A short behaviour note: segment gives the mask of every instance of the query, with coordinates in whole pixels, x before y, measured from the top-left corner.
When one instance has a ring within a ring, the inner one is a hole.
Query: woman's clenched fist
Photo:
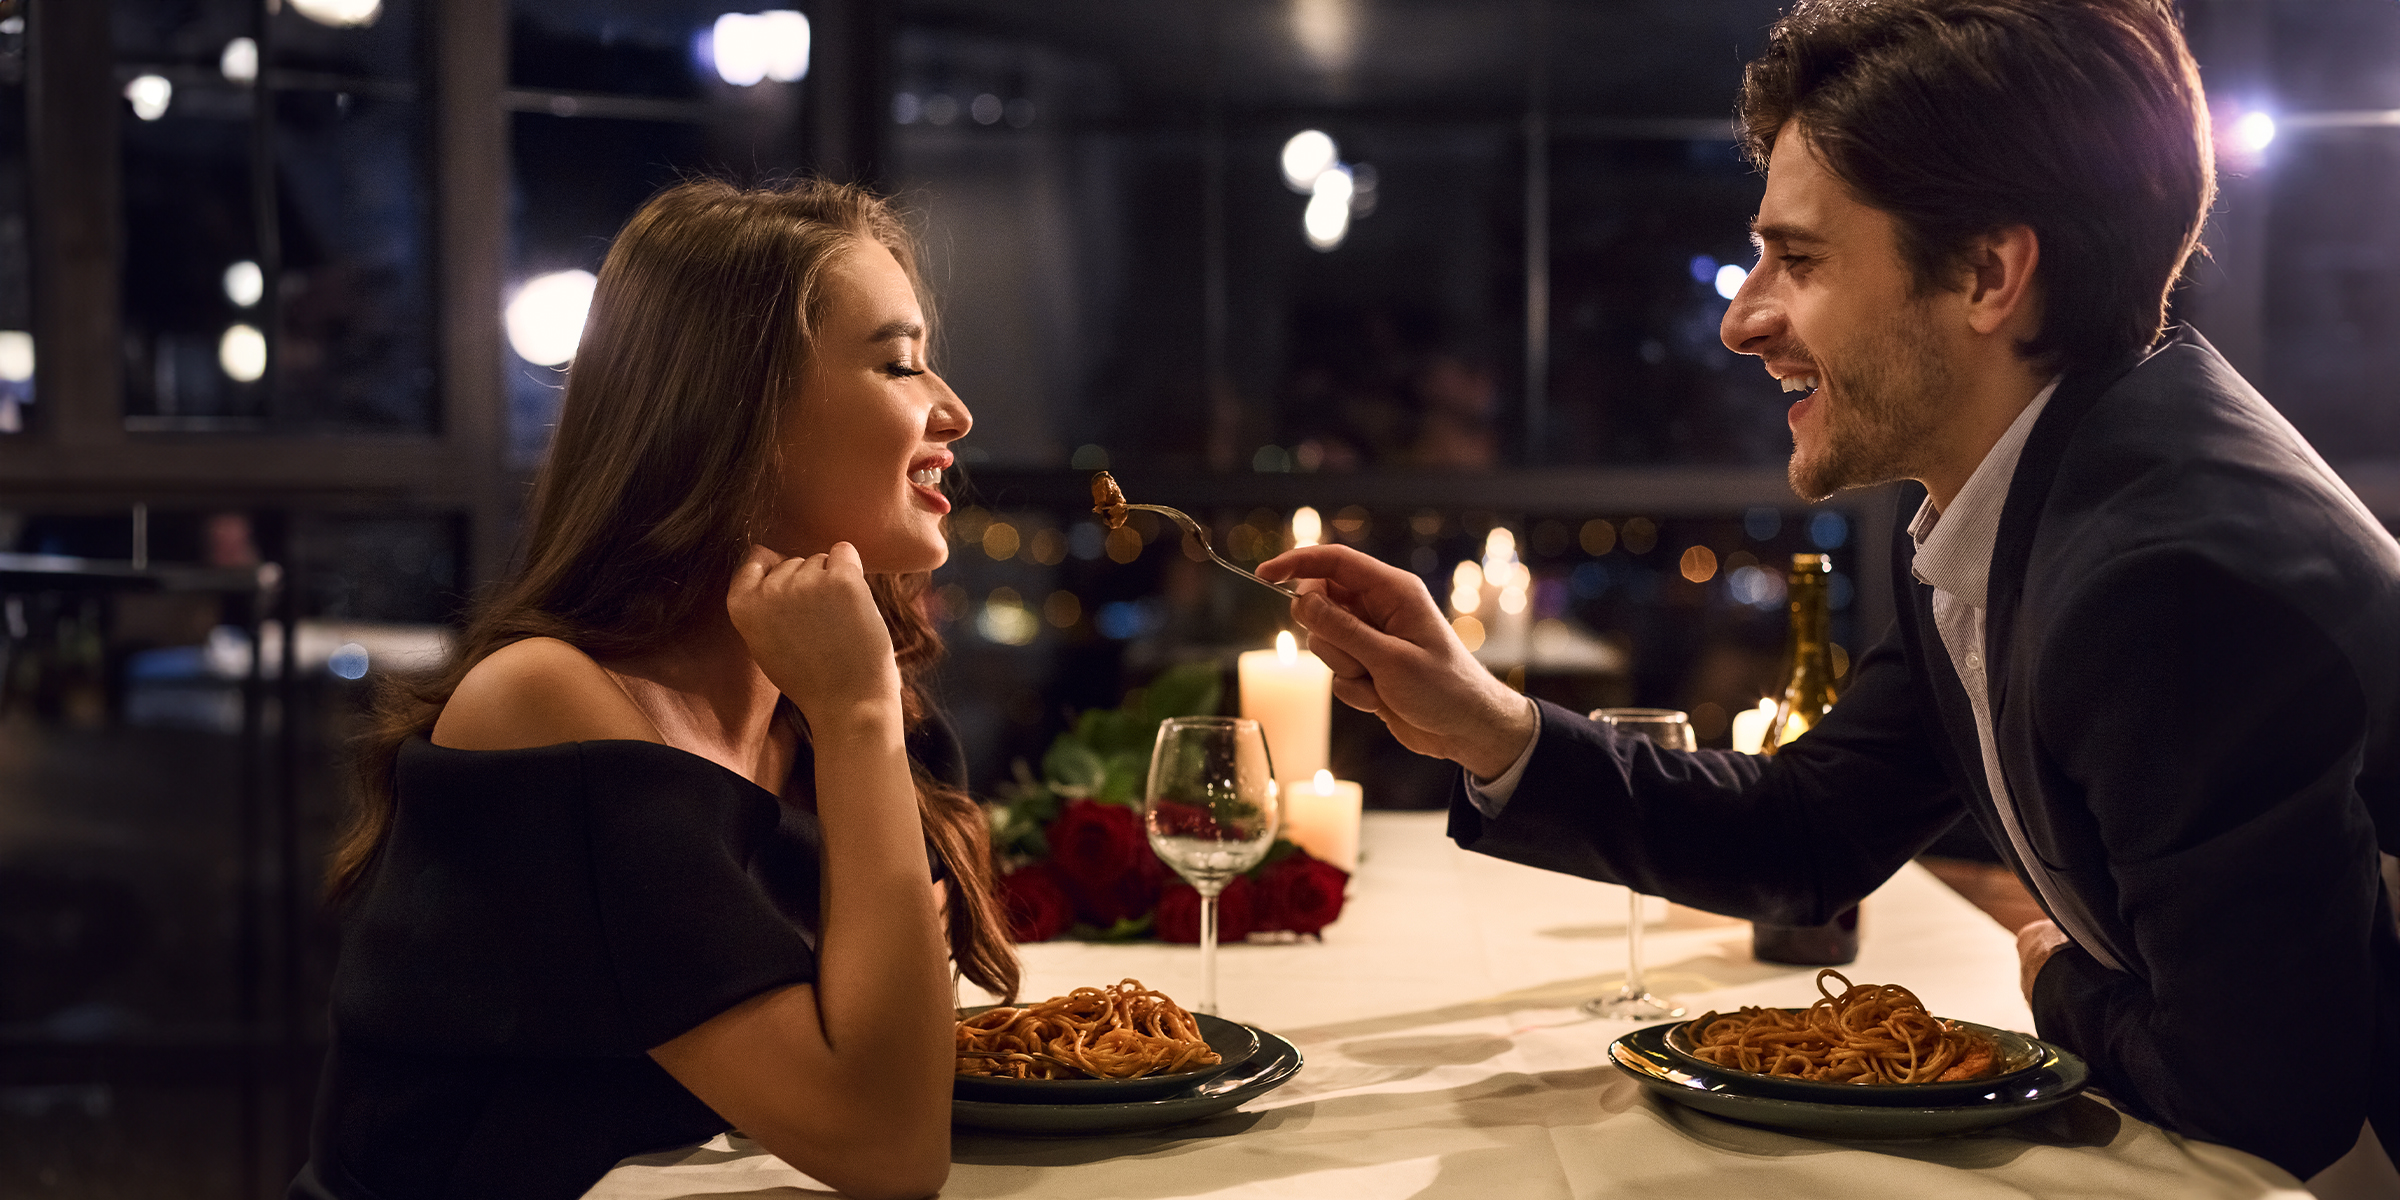
[[[863,709],[900,711],[901,682],[889,634],[869,589],[858,552],[849,542],[836,542],[827,553],[788,559],[765,547],[753,546],[735,573],[727,597],[727,612],[763,672],[812,724]]]

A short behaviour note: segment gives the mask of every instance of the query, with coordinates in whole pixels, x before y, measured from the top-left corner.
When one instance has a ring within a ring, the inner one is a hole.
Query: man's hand
[[[1334,671],[1334,693],[1352,707],[1378,715],[1404,745],[1415,752],[1455,760],[1479,778],[1490,779],[1506,771],[1538,732],[1538,719],[1531,705],[1474,659],[1449,626],[1421,581],[1414,575],[1342,546],[1317,546],[1293,550],[1261,564],[1257,572],[1269,580],[1296,580],[1305,594],[1292,605],[1293,618],[1311,633],[1310,648]]]
[[[2021,990],[2029,1002],[2032,998],[2035,983],[2043,966],[2054,953],[2072,943],[2052,920],[2042,919],[2033,922],[2018,931],[2016,942],[2020,963],[2020,978]]]

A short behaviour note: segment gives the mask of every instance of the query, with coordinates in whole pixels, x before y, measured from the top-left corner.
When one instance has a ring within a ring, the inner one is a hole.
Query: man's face
[[[1896,224],[1888,214],[1860,202],[1819,160],[1798,124],[1786,124],[1771,155],[1766,191],[1752,229],[1761,256],[1722,320],[1721,340],[1736,352],[1760,356],[1766,369],[1800,397],[1787,413],[1795,444],[1789,467],[1791,486],[1804,500],[1821,500],[1838,490],[1919,475],[1954,390],[1949,358],[1936,324],[1933,297],[1913,295],[1911,274],[1900,253]]]

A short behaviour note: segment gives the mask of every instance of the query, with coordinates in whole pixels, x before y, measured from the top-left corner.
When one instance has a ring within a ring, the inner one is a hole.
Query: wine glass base
[[[1597,998],[1585,1002],[1579,1007],[1587,1014],[1598,1018],[1644,1022],[1679,1018],[1686,1014],[1686,1008],[1668,999],[1643,992],[1636,994],[1621,993],[1613,997]]]

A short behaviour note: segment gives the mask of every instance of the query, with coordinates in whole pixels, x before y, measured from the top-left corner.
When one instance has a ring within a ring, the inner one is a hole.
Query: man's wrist
[[[1506,773],[1524,754],[1539,733],[1540,723],[1538,706],[1529,698],[1510,690],[1507,703],[1500,704],[1497,718],[1489,726],[1488,736],[1477,739],[1476,745],[1457,759],[1473,778],[1487,783]]]

